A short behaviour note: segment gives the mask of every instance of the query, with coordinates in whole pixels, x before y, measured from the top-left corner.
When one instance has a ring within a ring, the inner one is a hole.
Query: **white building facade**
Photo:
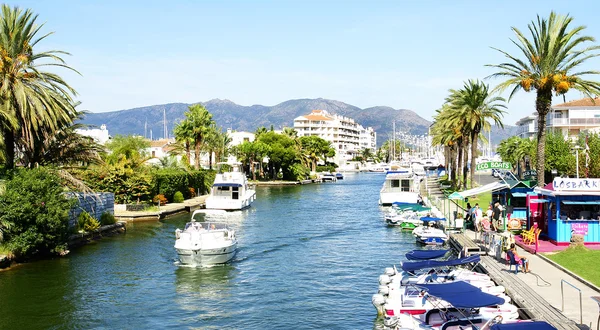
[[[595,99],[587,98],[568,102],[552,106],[551,110],[546,117],[546,124],[547,132],[561,133],[565,138],[576,139],[582,131],[596,131],[600,130],[600,97]],[[515,124],[519,127],[519,136],[534,138],[537,133],[537,113],[521,119]]]
[[[230,139],[231,137],[231,141],[229,144],[230,147],[239,145],[245,142],[253,142],[255,139],[255,134],[250,132],[238,132],[234,131],[231,129],[227,129],[227,134]]]
[[[75,132],[81,135],[91,137],[98,143],[102,145],[104,145],[110,138],[106,125],[102,124],[104,125],[101,125],[100,129],[76,129]]]
[[[364,149],[368,148],[376,151],[376,134],[371,127],[365,128],[350,118],[328,113],[326,110],[313,110],[310,114],[298,117],[294,119],[294,129],[298,132],[298,136],[317,136],[325,140],[329,141],[336,152],[335,162],[341,166],[345,164],[358,154]]]

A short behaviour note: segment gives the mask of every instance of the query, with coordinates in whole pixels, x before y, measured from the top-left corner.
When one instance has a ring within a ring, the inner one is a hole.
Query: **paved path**
[[[554,307],[560,310],[562,305],[561,296],[561,280],[565,280],[581,290],[582,292],[583,324],[588,325],[592,324],[591,329],[596,329],[599,312],[598,304],[589,297],[594,296],[600,296],[600,293],[592,289],[568,274],[562,271],[538,256],[527,252],[519,247],[518,254],[530,259],[530,273],[519,273],[520,278]],[[579,294],[577,290],[564,283],[564,314],[569,318],[580,324],[580,319]],[[469,230],[465,232],[470,238],[475,239],[475,233]]]
[[[205,204],[205,200],[210,195],[204,195],[186,200],[182,203],[169,203],[165,205],[160,207],[160,211],[115,211],[114,215],[119,219],[127,220],[142,219],[158,219],[163,217],[166,215],[185,211],[189,209],[195,209],[200,207]]]

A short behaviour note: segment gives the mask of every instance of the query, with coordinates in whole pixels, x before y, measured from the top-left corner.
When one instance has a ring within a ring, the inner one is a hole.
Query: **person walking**
[[[497,200],[494,205],[492,217],[493,218],[492,225],[494,231],[498,231],[500,228],[500,218],[502,211],[500,204]]]

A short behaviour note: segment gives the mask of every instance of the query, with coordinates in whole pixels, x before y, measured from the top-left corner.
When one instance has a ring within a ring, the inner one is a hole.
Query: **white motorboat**
[[[390,165],[385,163],[379,163],[375,164],[373,164],[367,168],[369,172],[384,173],[390,170]]]
[[[175,246],[180,262],[185,265],[202,266],[226,263],[233,258],[237,250],[237,241],[234,230],[229,228],[226,224],[214,222],[199,222],[195,221],[194,216],[198,213],[194,212],[191,221],[187,223],[184,230],[177,229]]]
[[[407,168],[394,171],[388,171],[380,193],[379,205],[388,206],[395,202],[416,204],[420,201],[419,190],[419,186],[421,178],[417,176],[415,176],[410,168]]]
[[[422,217],[421,220],[429,225],[425,226],[427,225],[420,226],[414,229],[412,233],[418,243],[429,245],[443,245],[447,241],[449,237],[447,233],[442,229],[436,227],[435,223],[439,221],[445,221],[445,218]]]
[[[216,174],[215,180],[211,189],[210,195],[206,200],[206,209],[212,209],[232,211],[233,210],[241,210],[250,206],[256,197],[256,191],[249,187],[246,177],[241,170],[241,163],[235,162],[229,162],[225,163],[219,163],[221,169],[224,165],[228,165],[232,170]]]

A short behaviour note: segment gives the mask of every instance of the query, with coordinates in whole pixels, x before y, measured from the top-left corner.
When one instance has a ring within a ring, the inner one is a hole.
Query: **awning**
[[[236,183],[215,183],[214,182],[213,187],[242,187],[242,184]]]
[[[502,189],[507,188],[510,186],[506,183],[494,182],[483,186],[460,192],[456,192],[449,196],[448,198],[456,194],[458,198],[455,199],[463,198],[476,195],[483,193]]]
[[[419,219],[424,222],[433,222],[442,221],[446,221],[446,218],[441,218],[426,216],[422,217]]]
[[[505,324],[496,324],[491,326],[491,330],[555,330],[558,329],[548,323],[543,321],[536,321],[532,322],[511,323]]]
[[[561,201],[561,203],[568,205],[600,205],[600,201],[580,201],[574,200],[576,201],[571,200],[567,200],[565,201]]]
[[[417,287],[426,289],[428,294],[446,301],[456,308],[478,308],[482,307],[500,305],[504,304],[504,299],[481,291],[481,289],[463,281],[441,284],[418,284]]]
[[[530,199],[530,203],[536,204],[537,203],[545,203],[550,201],[546,199]]]
[[[450,250],[413,250],[409,252],[404,255],[410,260],[424,260],[435,259],[443,256]]]
[[[526,193],[514,192],[515,193],[511,193],[513,197],[526,197],[527,195]]]
[[[402,262],[402,269],[409,272],[421,269],[430,268],[434,268],[448,266],[454,266],[467,264],[472,263],[477,263],[481,260],[479,255],[475,255],[464,258],[443,261],[429,260],[425,261],[409,262]]]

